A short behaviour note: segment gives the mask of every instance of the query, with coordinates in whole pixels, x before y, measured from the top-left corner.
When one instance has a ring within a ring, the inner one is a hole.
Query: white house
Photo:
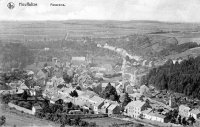
[[[108,107],[112,104],[108,103],[104,103],[104,104],[101,108],[101,112],[105,114],[109,113],[108,112]]]
[[[166,123],[166,116],[161,114],[161,113],[156,112],[149,108],[146,110],[142,111],[142,117],[149,120],[160,122],[164,123],[165,121]]]
[[[37,105],[36,105],[32,107],[32,114],[34,114],[35,116],[35,114],[38,110],[42,110],[41,106]]]
[[[190,113],[189,115],[190,109],[188,106],[184,105],[180,105],[179,108],[179,114],[184,117],[189,117]]]
[[[86,62],[86,57],[72,57],[71,59],[71,63],[78,65],[77,64],[79,65]]]
[[[109,115],[114,114],[120,114],[120,109],[119,105],[115,104],[111,104],[108,108],[108,113]]]
[[[193,109],[189,112],[189,116],[191,116],[195,119],[198,119],[200,116],[200,110],[198,109]]]
[[[143,109],[144,111],[148,105],[145,101],[137,100],[138,101],[133,101],[128,104],[125,108],[125,113],[123,114],[131,117],[133,117],[138,118],[142,113]]]

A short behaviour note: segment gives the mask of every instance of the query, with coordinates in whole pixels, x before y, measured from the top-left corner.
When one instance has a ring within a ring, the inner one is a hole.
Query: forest
[[[188,59],[184,60],[181,62],[176,62],[175,65],[171,59],[170,59],[163,65],[156,68],[153,68],[145,77],[142,81],[143,83],[147,83],[148,85],[152,85],[161,90],[165,89],[176,92],[180,93],[184,93],[186,95],[191,97],[200,99],[200,56],[196,57],[197,58],[189,57]]]
[[[2,50],[0,52],[1,53],[0,56],[2,57],[2,61],[0,59],[0,62],[2,62],[3,66],[4,71],[7,71],[11,69],[12,68],[17,68],[22,69],[28,65],[33,63],[34,61],[34,55],[30,50],[30,49],[25,46],[21,43],[8,43],[3,46],[2,45]]]

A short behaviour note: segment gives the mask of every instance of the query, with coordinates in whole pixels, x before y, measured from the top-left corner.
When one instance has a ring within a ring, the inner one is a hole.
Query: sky
[[[200,0],[0,0],[0,20],[74,20],[78,19],[89,20],[120,20],[124,21],[131,20],[150,20],[176,22],[200,22],[200,18],[199,14],[200,10]],[[39,5],[35,7],[25,7],[19,6],[19,1],[24,3],[29,2],[33,2]],[[65,7],[56,7],[50,6],[50,3],[56,3],[65,4]],[[8,2],[12,2],[15,4],[15,8],[11,10],[7,7]]]

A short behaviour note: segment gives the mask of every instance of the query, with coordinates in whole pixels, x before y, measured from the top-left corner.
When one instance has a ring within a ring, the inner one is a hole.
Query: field
[[[18,40],[22,41],[29,40],[46,40],[44,39],[60,40],[64,39],[68,32],[68,36],[72,38],[83,37],[85,36],[97,38],[101,37],[105,38],[109,38],[129,35],[134,34],[154,34],[167,36],[172,37],[177,37],[182,43],[185,40],[199,40],[200,36],[200,31],[199,24],[181,23],[171,23],[151,21],[97,21],[77,20],[71,20],[67,21],[51,21],[25,22],[27,21],[21,22],[0,22],[0,40]]]
[[[6,108],[0,104],[0,116],[3,115],[6,117],[6,127],[13,127],[15,125],[18,127],[59,127],[60,125],[54,123],[49,121],[43,120],[36,118],[33,116],[26,114],[24,114],[18,111],[14,110],[10,110]]]
[[[0,22],[0,42],[6,43],[9,42],[19,42],[23,43],[36,52],[41,55],[42,52],[37,49],[42,49],[46,46],[54,50],[49,56],[53,53],[53,55],[59,57],[65,53],[66,57],[73,55],[89,54],[96,53],[93,57],[102,56],[109,54],[103,50],[95,52],[97,49],[91,46],[91,48],[85,48],[83,43],[85,38],[90,38],[92,43],[107,43],[116,44],[115,46],[123,47],[126,42],[125,47],[129,49],[126,50],[131,50],[127,44],[131,42],[125,39],[131,39],[131,41],[139,41],[136,36],[131,37],[129,36],[134,34],[139,35],[151,36],[150,40],[151,44],[150,48],[145,49],[147,53],[145,52],[141,54],[142,49],[138,48],[140,51],[134,51],[135,49],[132,50],[132,52],[145,57],[152,50],[153,52],[162,50],[165,47],[158,45],[166,39],[171,37],[175,37],[179,44],[190,42],[195,42],[200,43],[200,24],[184,23],[175,23],[151,21],[116,21],[80,20],[68,20],[66,21],[38,21],[34,22],[30,21],[9,21],[5,22],[5,21]],[[141,44],[142,48],[146,47],[146,43]],[[137,50],[138,44],[134,45]],[[144,37],[142,36],[139,38],[144,39]],[[94,52],[90,51],[94,48]],[[187,55],[187,53],[182,53]],[[80,44],[80,48],[78,48]]]
[[[95,123],[101,127],[108,127],[109,125],[116,124],[124,124],[128,122],[126,121],[125,121],[117,119],[106,117],[108,118],[101,118],[89,119],[85,119],[86,121],[91,122],[97,122]]]

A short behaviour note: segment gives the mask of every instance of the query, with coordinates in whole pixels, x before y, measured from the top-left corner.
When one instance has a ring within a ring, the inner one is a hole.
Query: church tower
[[[169,105],[171,108],[172,108],[176,106],[175,97],[171,95],[170,94]]]

